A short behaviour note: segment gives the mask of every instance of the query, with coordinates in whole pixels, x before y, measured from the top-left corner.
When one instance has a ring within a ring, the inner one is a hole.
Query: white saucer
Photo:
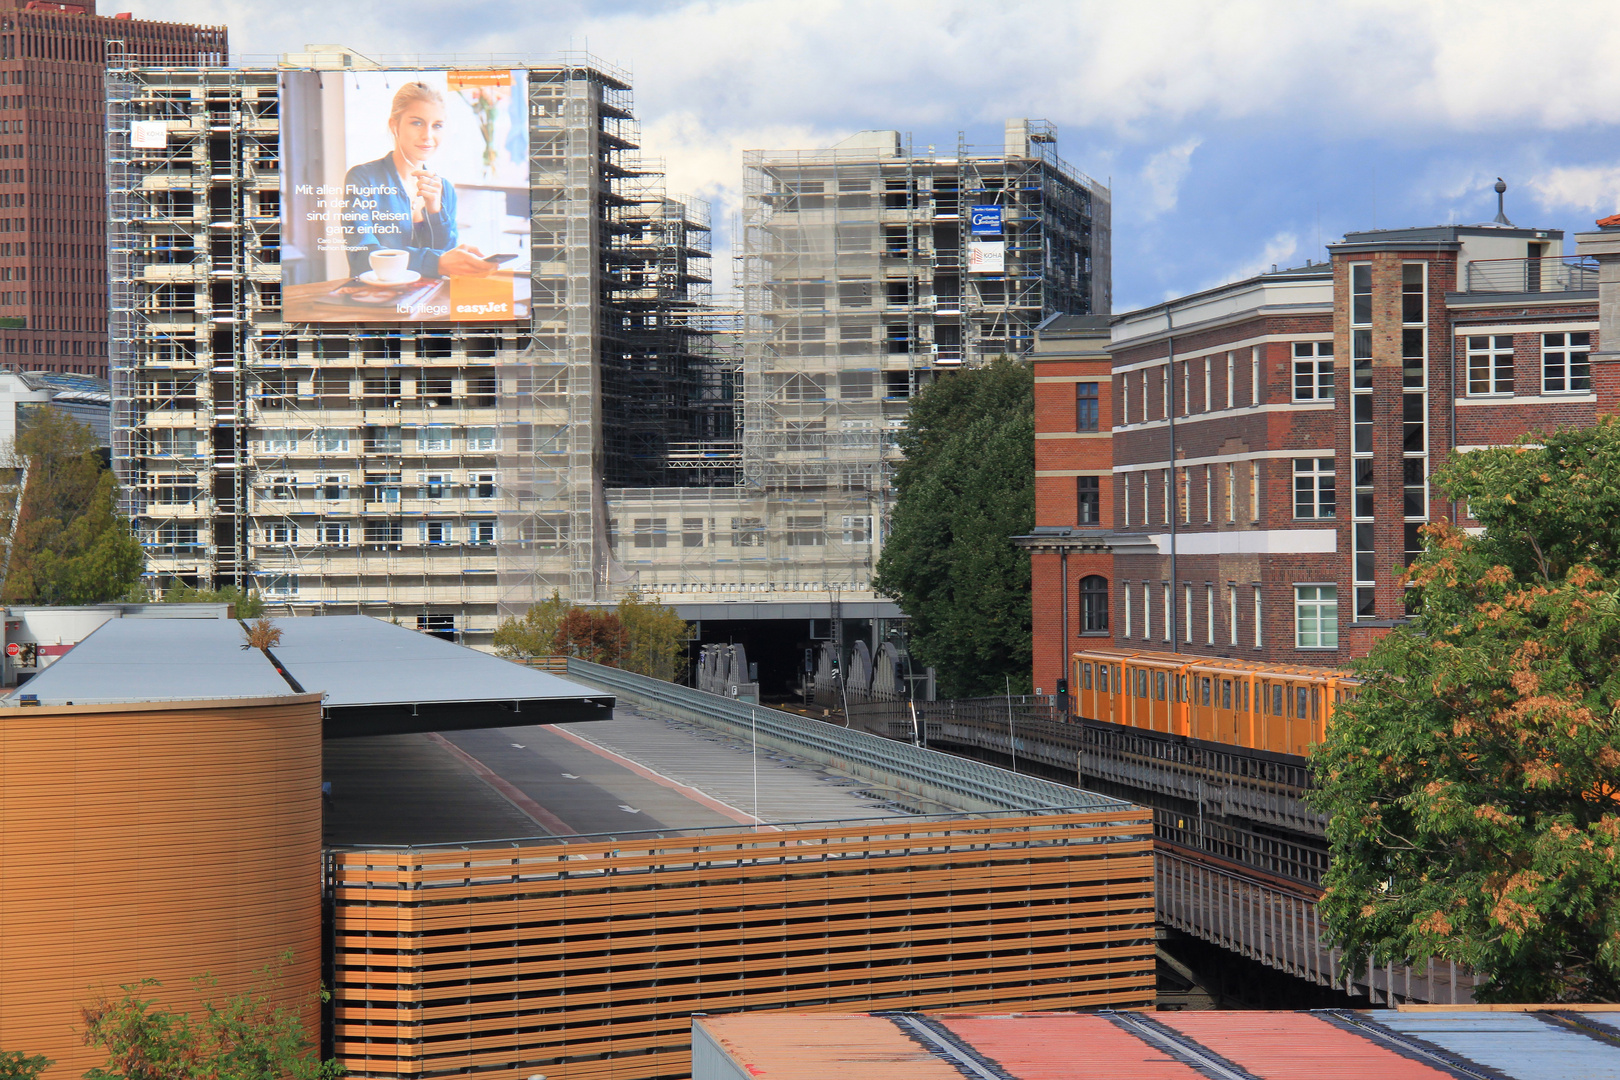
[[[366,284],[386,286],[411,284],[421,279],[421,274],[414,271],[409,271],[403,277],[392,280],[381,280],[377,278],[375,270],[369,270],[359,275],[358,280]]]

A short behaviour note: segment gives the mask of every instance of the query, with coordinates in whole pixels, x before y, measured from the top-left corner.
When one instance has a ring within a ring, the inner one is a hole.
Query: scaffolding
[[[664,193],[656,164],[638,160],[628,77],[592,57],[572,57],[527,68],[530,157],[531,319],[525,324],[289,324],[280,312],[281,123],[304,123],[278,69],[142,68],[115,58],[108,75],[113,442],[126,505],[147,550],[149,584],[254,587],[288,612],[357,611],[406,620],[432,632],[486,640],[496,622],[556,590],[579,602],[603,601],[628,575],[613,568],[604,472],[639,469],[657,484],[689,473],[663,464],[677,445],[711,457],[734,437],[714,419],[729,403],[706,398],[727,362],[707,321],[707,208]],[[153,150],[131,145],[132,122],[163,121],[167,145]],[[678,419],[665,434],[647,431],[646,416]]]

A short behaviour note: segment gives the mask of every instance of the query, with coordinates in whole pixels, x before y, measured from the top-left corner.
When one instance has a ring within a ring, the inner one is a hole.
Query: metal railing
[[[1470,293],[1523,293],[1589,291],[1597,289],[1598,273],[1596,259],[1589,257],[1550,257],[1540,258],[1477,260],[1467,263],[1466,291]]]
[[[577,659],[568,659],[568,676],[608,689],[635,703],[656,703],[702,723],[748,740],[757,732],[759,742],[853,774],[870,777],[887,786],[947,803],[967,801],[961,809],[1047,810],[1058,809],[1135,810],[1134,804],[1061,784],[1000,769],[987,764],[845,728]]]

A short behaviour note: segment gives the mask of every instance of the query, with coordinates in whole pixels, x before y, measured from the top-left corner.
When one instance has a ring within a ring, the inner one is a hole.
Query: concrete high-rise
[[[610,492],[619,567],[702,625],[704,640],[746,640],[755,653],[782,653],[840,631],[823,620],[861,620],[849,632],[878,638],[900,611],[870,588],[892,507],[891,474],[900,456],[894,442],[914,395],[941,373],[1031,351],[1036,326],[1052,315],[1107,314],[1110,302],[1110,197],[1107,188],[1073,170],[1057,156],[1053,129],[1043,121],[1007,120],[1003,146],[914,153],[897,131],[863,131],[828,149],[751,152],[745,163],[746,198],[740,238],[745,347],[741,375],[741,483],[720,487]]]
[[[661,477],[672,454],[703,455],[713,419],[699,389],[713,383],[704,333],[692,318],[708,281],[706,208],[665,195],[659,174],[641,165],[627,77],[587,57],[493,72],[432,65],[391,72],[338,47],[314,47],[271,68],[133,65],[108,72],[115,460],[148,556],[149,580],[253,587],[294,613],[368,612],[474,642],[487,641],[500,613],[518,612],[555,590],[582,603],[615,598],[604,480]],[[320,187],[318,173],[335,167],[339,190],[357,182],[321,156],[344,153],[341,92],[376,105],[349,135],[387,138],[403,91],[455,113],[447,138],[471,147],[470,180],[442,210],[464,237],[482,228],[508,271],[456,278],[444,263],[412,277],[439,278],[455,305],[463,284],[502,283],[511,316],[490,322],[451,320],[442,312],[374,306],[345,257],[322,246],[350,226],[336,220],[320,235],[282,209]],[[285,269],[296,259],[326,281],[301,282]],[[282,157],[293,132],[305,139],[302,161]],[[488,178],[499,160],[508,178]]]
[[[0,0],[0,366],[107,376],[107,320],[103,75],[110,63],[222,64],[228,53],[226,28],[98,16],[94,0],[61,4],[36,0]]]

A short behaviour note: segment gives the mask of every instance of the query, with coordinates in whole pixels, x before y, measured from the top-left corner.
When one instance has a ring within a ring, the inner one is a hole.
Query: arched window
[[[1083,633],[1106,633],[1109,628],[1109,615],[1108,582],[1103,576],[1092,575],[1080,579],[1079,588],[1081,619],[1081,629]]]

